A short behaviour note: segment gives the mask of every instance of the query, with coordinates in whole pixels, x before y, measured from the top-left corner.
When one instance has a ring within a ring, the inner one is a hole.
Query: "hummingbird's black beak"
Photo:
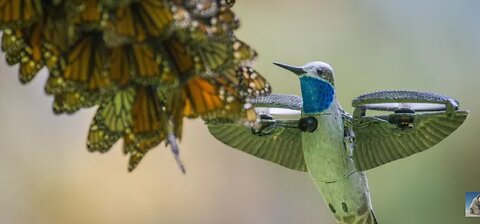
[[[288,70],[296,74],[297,75],[305,74],[306,73],[303,69],[302,67],[292,66],[284,64],[274,62],[273,64],[274,64],[280,67]]]

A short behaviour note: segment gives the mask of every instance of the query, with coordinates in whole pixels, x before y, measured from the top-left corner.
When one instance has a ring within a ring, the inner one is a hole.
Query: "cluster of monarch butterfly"
[[[248,105],[248,98],[271,92],[268,83],[249,66],[256,55],[255,51],[234,36],[234,31],[240,25],[231,8],[235,0],[0,0],[0,28],[3,34],[1,46],[9,65],[19,64],[19,78],[22,83],[30,82],[42,68],[47,67],[49,74],[45,87],[46,93],[54,96],[53,109],[55,113],[73,113],[82,108],[99,106],[89,130],[87,145],[90,151],[106,152],[122,137],[124,142],[124,152],[130,156],[129,171],[133,170],[148,151],[163,142],[171,145],[178,162],[177,139],[181,138],[183,117],[194,118],[256,121],[255,112]]]

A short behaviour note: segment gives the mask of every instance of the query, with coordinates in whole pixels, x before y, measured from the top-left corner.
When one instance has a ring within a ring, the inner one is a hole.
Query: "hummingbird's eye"
[[[323,76],[324,71],[321,69],[317,69],[316,73],[317,71],[317,75],[321,76],[322,74]]]

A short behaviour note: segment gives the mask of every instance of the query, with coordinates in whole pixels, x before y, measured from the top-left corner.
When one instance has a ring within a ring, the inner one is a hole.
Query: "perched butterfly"
[[[246,121],[254,124],[258,118],[248,102],[249,98],[269,93],[271,89],[267,81],[249,66],[256,55],[255,51],[234,36],[234,32],[239,26],[239,21],[231,10],[234,0],[11,0],[0,0],[0,28],[3,32],[1,47],[5,53],[8,65],[19,64],[20,82],[25,83],[31,81],[39,70],[45,67],[50,71],[45,87],[46,93],[54,96],[53,108],[55,113],[73,113],[82,108],[99,106],[89,129],[87,146],[90,151],[107,152],[118,140],[123,139],[124,153],[130,157],[129,170],[133,170],[148,151],[163,142],[170,145],[173,153],[183,172],[184,168],[179,158],[177,140],[181,138],[184,118],[201,118],[205,120]]]

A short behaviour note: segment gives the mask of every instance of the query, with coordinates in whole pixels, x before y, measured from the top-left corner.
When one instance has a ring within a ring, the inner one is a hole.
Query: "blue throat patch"
[[[302,96],[303,100],[303,111],[306,113],[319,113],[325,110],[330,106],[333,101],[334,97],[334,87],[327,82],[320,79],[307,76],[304,76],[300,78]]]

